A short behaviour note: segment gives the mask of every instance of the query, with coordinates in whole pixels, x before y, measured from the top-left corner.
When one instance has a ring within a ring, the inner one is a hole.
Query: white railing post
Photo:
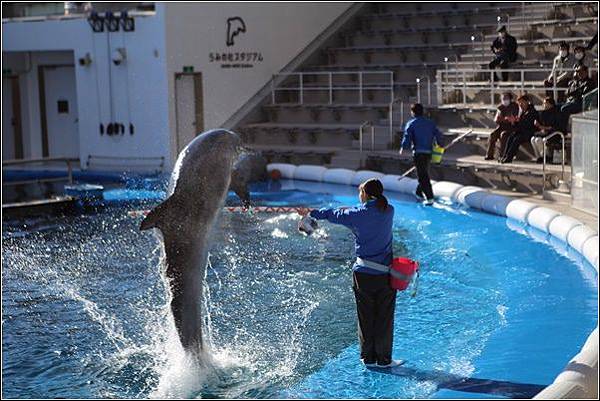
[[[463,96],[463,104],[465,105],[467,104],[466,97],[466,73],[464,69],[462,72],[463,88],[462,92]]]
[[[271,96],[272,104],[275,104],[275,75],[272,75],[271,84]]]
[[[394,101],[395,97],[394,88],[394,72],[392,71],[389,72],[390,80],[390,100],[393,101]]]
[[[303,104],[303,74],[301,71],[299,75],[300,76],[299,87],[299,96],[300,104]]]
[[[401,120],[400,123],[403,130],[404,120],[404,103],[405,102],[401,101],[400,106],[401,107],[400,120]]]
[[[472,69],[475,70],[475,61],[474,57],[476,53],[475,48],[475,36],[473,35],[471,35],[472,49]]]
[[[428,97],[427,102],[428,100],[428,105],[431,105],[431,83],[429,75],[427,77],[427,83]]]
[[[364,122],[359,128],[359,149],[362,154],[363,140],[363,130]]]
[[[553,78],[552,76],[553,82],[553,97],[556,102],[557,99],[557,94],[556,77],[556,71],[553,71]]]
[[[523,94],[524,90],[524,75],[525,72],[522,68],[521,71],[521,94]]]
[[[330,71],[328,75],[329,81],[329,104],[332,104],[333,102],[333,96],[332,79],[332,74]]]
[[[495,104],[495,97],[494,99],[495,91],[495,74],[493,70],[492,70],[490,75],[491,75],[490,79],[491,85],[491,103],[492,105]]]
[[[357,74],[359,74],[359,104],[363,105],[363,78],[362,71],[361,71]]]
[[[390,143],[393,143],[393,108],[394,100],[393,100],[389,103],[388,114],[389,133],[390,139]]]
[[[373,152],[374,148],[374,127],[375,126],[371,125],[371,149]]]

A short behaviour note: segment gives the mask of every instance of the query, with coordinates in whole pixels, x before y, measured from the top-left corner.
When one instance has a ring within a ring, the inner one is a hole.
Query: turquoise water
[[[569,248],[538,231],[503,218],[440,203],[429,209],[405,197],[393,196],[395,211],[394,253],[420,260],[422,272],[416,298],[401,292],[397,301],[393,356],[407,360],[405,365],[387,372],[365,369],[358,361],[355,306],[351,286],[350,264],[353,258],[353,240],[348,229],[324,223],[311,238],[296,233],[297,214],[222,214],[214,232],[206,281],[208,288],[204,319],[210,333],[211,361],[201,368],[191,364],[180,350],[168,310],[166,288],[160,274],[160,246],[154,234],[138,231],[139,218],[129,217],[126,212],[140,207],[124,204],[93,214],[3,223],[3,397],[204,397],[382,398],[529,397],[554,379],[597,324],[597,278],[593,268]],[[283,181],[280,185],[256,186],[253,195],[258,203],[274,205],[347,205],[356,203],[356,189],[332,185]]]

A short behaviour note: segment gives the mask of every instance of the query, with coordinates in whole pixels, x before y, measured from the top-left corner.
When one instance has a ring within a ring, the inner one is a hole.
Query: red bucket
[[[419,267],[418,262],[407,258],[399,257],[393,259],[391,268],[390,269],[390,284],[393,289],[400,291],[404,290],[408,287]]]

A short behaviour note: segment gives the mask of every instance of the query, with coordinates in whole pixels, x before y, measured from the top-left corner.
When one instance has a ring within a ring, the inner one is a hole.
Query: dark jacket
[[[423,116],[419,116],[412,119],[407,122],[404,131],[404,136],[401,145],[403,149],[409,149],[412,147],[414,153],[424,153],[428,154],[432,153],[432,149],[434,140],[439,146],[443,146],[442,134],[433,121]]]
[[[582,100],[583,95],[591,91],[596,88],[594,81],[589,77],[582,80],[578,79],[574,79],[569,82],[569,86],[567,90],[567,102],[577,102]]]
[[[528,109],[520,112],[518,120],[515,127],[515,131],[520,134],[531,136],[533,136],[536,130],[535,121],[539,119],[539,115],[537,111],[534,106],[530,104]]]
[[[351,208],[324,208],[310,211],[310,216],[319,220],[327,220],[332,223],[343,225],[351,229],[355,237],[355,246],[356,256],[369,261],[389,266],[392,262],[393,256],[393,237],[392,230],[393,226],[394,208],[390,204],[384,212],[380,211],[376,205],[376,200],[370,200],[364,204]],[[355,263],[353,267],[353,271],[376,275],[387,274]]]
[[[566,132],[564,125],[564,120],[558,107],[553,107],[547,110],[543,110],[540,112],[537,120],[540,125],[553,127],[549,132],[545,131],[538,131],[534,136],[541,137],[545,137],[556,131]],[[560,143],[560,139],[558,135],[550,139],[550,143]]]
[[[516,61],[517,55],[517,41],[515,37],[507,33],[503,43],[500,37],[498,37],[492,42],[491,49],[494,54],[504,53],[508,55],[509,60],[512,62]],[[495,50],[499,48],[501,50]]]

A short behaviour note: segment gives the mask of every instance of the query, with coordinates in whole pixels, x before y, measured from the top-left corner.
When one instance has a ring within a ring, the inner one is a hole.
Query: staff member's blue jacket
[[[432,152],[433,142],[434,138],[439,146],[443,146],[442,141],[442,134],[432,120],[422,116],[418,116],[408,121],[405,126],[402,144],[402,149],[411,149],[412,147],[414,153],[422,153],[431,154]]]
[[[355,250],[358,257],[370,261],[389,266],[393,260],[392,241],[392,228],[394,212],[393,206],[389,204],[385,211],[380,211],[376,204],[376,200],[370,200],[364,204],[353,208],[342,209],[338,208],[324,208],[310,211],[310,216],[319,220],[327,220],[330,222],[343,225],[351,229],[355,237]],[[375,275],[388,274],[364,266],[360,266],[355,263],[353,267],[353,271]]]

